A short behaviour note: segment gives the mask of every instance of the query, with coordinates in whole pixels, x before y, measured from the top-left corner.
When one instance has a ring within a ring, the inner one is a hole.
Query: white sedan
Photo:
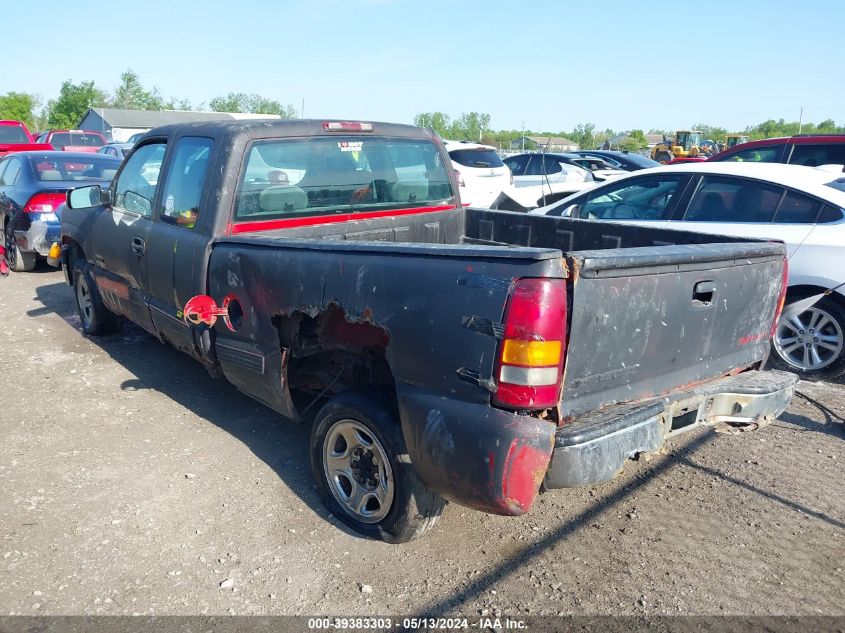
[[[840,165],[815,168],[791,165],[754,163],[703,162],[675,165],[641,170],[531,212],[600,221],[694,230],[698,232],[753,238],[782,240],[786,245],[789,259],[789,287],[787,305],[823,292],[845,282],[845,176]],[[845,373],[845,286],[841,286],[804,311],[790,316],[788,309],[779,323],[773,342],[773,363],[805,377],[825,379]]]

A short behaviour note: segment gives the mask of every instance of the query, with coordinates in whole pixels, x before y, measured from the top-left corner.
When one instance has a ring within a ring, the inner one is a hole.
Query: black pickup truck
[[[447,499],[486,512],[517,516],[529,510],[540,490],[609,481],[630,457],[657,450],[670,434],[708,424],[761,425],[783,412],[794,390],[794,375],[762,369],[772,328],[783,302],[786,264],[783,244],[462,207],[449,159],[438,137],[424,129],[394,124],[304,120],[202,123],[165,127],[147,133],[123,164],[109,189],[92,186],[70,191],[62,229],[62,262],[67,281],[74,289],[85,334],[113,333],[125,317],[185,353],[285,418],[313,423],[310,450],[314,474],[330,510],[356,530],[394,543],[414,539],[434,523]]]

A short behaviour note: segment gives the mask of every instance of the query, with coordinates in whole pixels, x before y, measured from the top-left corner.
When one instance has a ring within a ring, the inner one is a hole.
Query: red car
[[[102,134],[94,131],[76,130],[51,130],[40,134],[38,141],[44,143],[49,143],[55,150],[62,151],[70,151],[91,153],[95,153],[108,142]]]
[[[813,166],[828,164],[845,164],[845,135],[799,135],[790,137],[772,138],[747,142],[722,151],[707,160],[713,161],[734,161],[783,163]]]
[[[53,150],[52,146],[48,144],[37,144],[29,132],[26,126],[21,121],[11,120],[0,120],[0,158],[9,153],[18,151]]]

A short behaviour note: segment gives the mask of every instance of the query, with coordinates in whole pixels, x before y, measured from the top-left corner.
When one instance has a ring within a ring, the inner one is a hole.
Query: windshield
[[[56,133],[52,135],[49,142],[54,146],[62,147],[71,146],[102,147],[105,143],[99,135],[86,134],[81,132],[72,132],[68,133]]]
[[[235,221],[249,221],[280,218],[325,215],[340,212],[353,213],[383,209],[402,209],[455,203],[452,187],[440,154],[433,142],[419,140],[349,137],[322,137],[306,140],[276,140],[256,142],[248,155],[236,199]]]
[[[74,181],[97,180],[112,180],[121,162],[116,158],[92,154],[90,157],[55,158],[54,156],[33,156],[31,160],[34,171],[39,181]]]
[[[5,143],[29,143],[30,141],[22,127],[16,125],[11,125],[7,126],[0,126],[0,142]]]
[[[463,166],[479,168],[492,168],[503,167],[504,164],[496,152],[490,149],[461,149],[448,152],[451,160]]]

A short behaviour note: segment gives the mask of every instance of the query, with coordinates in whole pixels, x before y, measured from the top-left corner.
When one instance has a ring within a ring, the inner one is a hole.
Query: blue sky
[[[798,120],[800,106],[805,106],[804,121],[845,120],[845,3],[838,0],[768,1],[735,0],[628,2],[417,0],[313,0],[308,2],[253,0],[70,2],[4,0],[4,24],[28,30],[27,45],[6,47],[0,58],[0,92],[25,91],[53,99],[63,80],[91,80],[112,92],[122,71],[132,67],[147,87],[156,86],[165,97],[188,98],[195,106],[228,91],[257,93],[300,109],[304,98],[306,116],[411,122],[417,112],[442,111],[454,117],[471,110],[491,114],[491,127],[559,131],[590,121],[601,129],[680,128],[703,122],[739,130],[768,118]]]

